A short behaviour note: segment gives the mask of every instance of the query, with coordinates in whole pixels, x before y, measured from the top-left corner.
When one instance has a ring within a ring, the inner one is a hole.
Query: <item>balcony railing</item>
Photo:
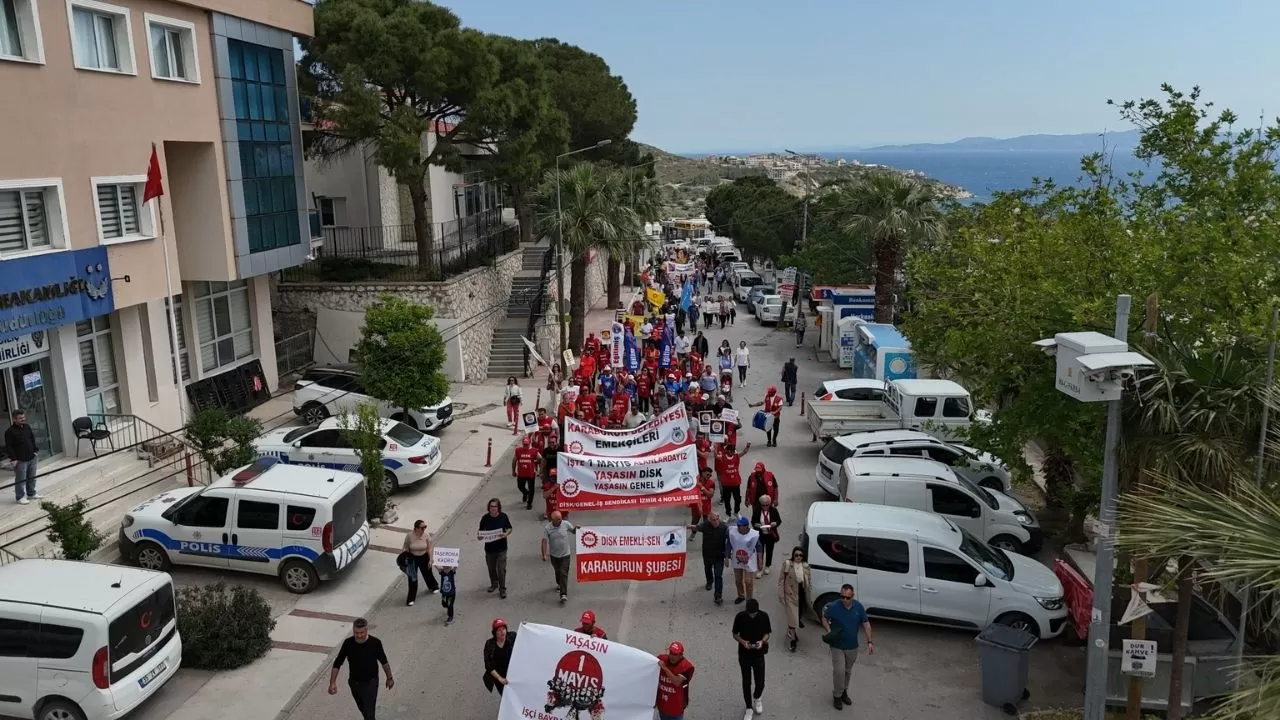
[[[322,229],[323,240],[315,252],[315,259],[302,265],[282,271],[280,279],[284,282],[438,281],[492,262],[496,257],[515,250],[519,244],[518,226],[503,224],[501,208],[495,208],[466,218],[432,225],[429,252],[425,259],[419,254],[413,224],[361,227],[330,227]]]

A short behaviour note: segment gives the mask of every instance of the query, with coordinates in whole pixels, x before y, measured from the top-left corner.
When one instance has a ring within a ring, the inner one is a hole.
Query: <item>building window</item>
[[[155,225],[152,215],[152,207],[141,202],[145,186],[145,176],[93,178],[98,223],[101,243],[106,244],[151,239],[156,236]]]
[[[323,197],[319,199],[320,221],[322,227],[344,227],[347,225],[346,218],[346,209],[345,198],[335,198]]]
[[[44,63],[42,41],[36,0],[0,0],[0,59]]]
[[[144,16],[148,32],[152,74],[153,78],[198,83],[199,77],[194,24],[183,21],[149,14]]]
[[[46,250],[64,246],[63,237],[64,217],[62,211],[62,188],[59,180],[33,180],[0,182],[0,256]]]
[[[185,330],[185,320],[183,316],[183,310],[182,295],[173,297],[174,305],[172,314],[169,313],[169,299],[165,298],[166,318],[166,325],[170,332],[170,343],[173,333],[177,335],[177,347],[173,354],[173,361],[175,375],[180,369],[182,382],[190,380],[190,363]],[[176,334],[174,330],[174,321],[176,321]]]
[[[286,82],[285,51],[235,40],[227,40],[228,48],[248,231],[248,245],[251,253],[296,245],[302,243],[297,198],[297,185],[292,126],[290,120],[290,94]]]
[[[194,284],[194,312],[197,329],[201,372],[206,373],[236,364],[240,360],[253,354],[251,309],[246,281],[241,280],[232,283],[214,282],[200,282]]]
[[[136,74],[129,8],[88,0],[68,0],[73,46],[74,63],[77,68],[131,74]]]
[[[103,414],[120,414],[120,400],[111,334],[110,315],[104,315],[76,324],[80,359],[86,394],[86,401],[89,416],[100,422]]]

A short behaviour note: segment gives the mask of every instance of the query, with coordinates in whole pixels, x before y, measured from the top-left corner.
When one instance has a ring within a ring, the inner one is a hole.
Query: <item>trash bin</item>
[[[1017,715],[1017,703],[1030,697],[1027,685],[1029,667],[1029,651],[1038,639],[1035,635],[1006,625],[992,624],[983,630],[976,638],[980,645],[980,666],[982,678],[982,698],[985,703],[1002,709],[1008,714]]]

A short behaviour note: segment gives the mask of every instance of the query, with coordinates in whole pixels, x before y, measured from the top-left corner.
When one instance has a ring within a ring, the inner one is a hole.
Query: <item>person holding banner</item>
[[[500,498],[490,498],[487,507],[487,512],[480,520],[476,539],[484,543],[486,565],[489,577],[490,585],[487,591],[491,593],[498,590],[502,599],[507,598],[506,577],[506,566],[508,546],[507,540],[513,529],[508,516],[503,512]]]
[[[447,627],[453,623],[457,588],[456,581],[456,566],[448,565],[435,567],[440,576],[441,603],[447,614],[445,623]]]
[[[509,669],[516,633],[509,631],[506,621],[501,618],[495,618],[491,624],[491,637],[484,645],[483,653],[485,672],[484,684],[491,691],[496,690],[501,697],[508,682],[506,675]]]
[[[585,610],[580,617],[580,626],[575,628],[574,632],[601,639],[608,640],[606,630],[596,624],[596,616],[593,610]]]
[[[658,655],[660,673],[658,693],[655,706],[657,710],[659,720],[683,720],[684,712],[689,703],[689,685],[695,671],[693,664],[684,656],[684,645],[677,641],[669,644],[667,653]]]

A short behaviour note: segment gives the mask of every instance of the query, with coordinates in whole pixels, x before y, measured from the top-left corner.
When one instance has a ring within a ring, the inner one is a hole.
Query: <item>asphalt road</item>
[[[436,596],[421,598],[415,607],[405,607],[399,590],[370,619],[387,648],[398,685],[380,696],[379,715],[385,719],[436,717],[454,720],[491,720],[497,716],[498,696],[487,693],[482,684],[482,649],[492,618],[503,617],[514,627],[523,620],[573,628],[582,610],[593,609],[611,638],[657,654],[672,640],[682,640],[696,669],[687,718],[741,718],[743,711],[736,653],[730,630],[736,610],[728,572],[725,605],[716,607],[704,586],[697,538],[692,542],[685,578],[659,582],[614,582],[571,585],[568,604],[559,606],[551,566],[539,559],[539,502],[531,512],[516,506],[519,495],[512,478],[499,471],[438,544],[463,549],[455,623],[447,628]],[[854,715],[882,720],[936,718],[1001,718],[1007,715],[981,702],[978,648],[971,633],[883,621],[874,622],[877,653],[860,657],[852,678],[854,707],[839,713],[830,706],[830,663],[817,623],[806,624],[797,654],[786,653],[778,641],[768,657],[764,716],[781,720]],[[743,464],[744,472],[763,460],[779,479],[785,553],[801,530],[808,504],[826,498],[813,479],[817,452],[797,405],[785,410],[779,448],[766,448],[763,433],[747,428],[739,435],[753,444]],[[713,347],[723,338],[747,341],[754,361],[744,389],[735,392],[735,407],[745,410],[744,398],[758,402],[766,386],[777,382],[783,362],[794,355],[800,365],[799,388],[811,392],[822,380],[848,376],[831,362],[817,362],[812,329],[804,349],[796,350],[792,333],[759,326],[740,304],[737,326],[706,333]],[[1054,641],[1039,643],[1032,652],[1030,707],[1080,707],[1084,649]],[[515,527],[509,557],[509,598],[486,593],[488,582],[474,529],[491,495],[503,499]],[[345,686],[345,669],[338,696],[327,695],[327,677],[317,681],[291,713],[300,720],[324,720],[359,717]],[[572,522],[589,525],[682,524],[689,520],[686,507],[572,514]],[[772,618],[778,640],[786,632],[777,593],[776,572],[757,581],[757,596]],[[397,572],[388,557],[387,573]]]

